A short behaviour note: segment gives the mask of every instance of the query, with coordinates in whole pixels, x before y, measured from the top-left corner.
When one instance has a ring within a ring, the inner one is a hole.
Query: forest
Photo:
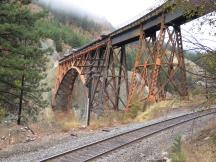
[[[216,50],[215,46],[216,40],[216,5],[214,1],[207,1],[201,0],[199,7],[189,1],[183,0],[176,0],[174,5],[170,8],[174,11],[179,9],[185,13],[184,17],[189,19],[204,16],[195,20],[191,29],[187,29],[187,35],[183,35],[184,59],[188,92],[187,99],[182,99],[168,77],[163,73],[162,68],[157,68],[162,64],[154,64],[160,73],[155,90],[159,90],[163,83],[168,80],[163,91],[167,99],[155,100],[154,104],[148,100],[139,100],[150,88],[144,85],[142,95],[139,88],[131,100],[130,110],[126,110],[124,103],[119,105],[121,96],[127,105],[128,95],[126,79],[121,81],[122,75],[129,80],[129,84],[133,89],[132,78],[142,86],[141,70],[136,69],[144,67],[144,62],[151,51],[160,53],[154,48],[160,46],[154,42],[160,43],[160,39],[151,42],[151,38],[145,38],[149,41],[148,52],[142,52],[142,45],[139,49],[139,41],[135,41],[119,48],[112,48],[111,53],[113,58],[109,57],[108,63],[112,62],[105,73],[100,72],[105,76],[95,75],[98,82],[93,82],[97,85],[101,83],[94,91],[99,100],[104,92],[99,93],[103,85],[110,95],[118,89],[119,110],[106,106],[111,105],[112,97],[106,96],[107,102],[97,107],[105,109],[94,110],[94,106],[90,112],[91,121],[89,126],[82,124],[87,113],[85,105],[87,103],[85,91],[93,80],[86,80],[87,85],[82,83],[79,75],[73,85],[69,85],[75,94],[73,99],[75,100],[69,111],[54,111],[51,102],[60,59],[83,46],[96,40],[100,40],[116,29],[105,19],[94,16],[83,10],[78,12],[59,9],[50,3],[40,0],[0,0],[0,6],[0,158],[15,155],[13,151],[28,153],[43,148],[48,148],[64,142],[69,146],[71,141],[76,141],[71,146],[79,145],[88,135],[91,142],[101,136],[105,137],[112,133],[137,127],[147,121],[155,120],[162,117],[166,119],[170,116],[200,110],[215,108],[216,100]],[[180,136],[173,139],[176,130],[172,129],[170,141],[166,142],[169,134],[160,135],[164,139],[158,142],[159,136],[153,139],[157,142],[156,146],[165,143],[174,143],[168,153],[173,162],[191,162],[192,157],[204,155],[199,159],[203,160],[208,154],[215,158],[216,145],[215,120],[208,120],[211,126],[203,131],[199,138],[195,138],[195,128],[206,124],[200,120],[196,122],[194,118],[189,131],[190,137],[183,142]],[[173,55],[170,67],[178,69],[172,82],[176,82],[180,85],[181,79],[179,73],[182,69],[178,67],[178,58],[174,55],[177,42],[170,43],[168,39],[176,39],[174,32],[168,36],[169,29],[176,29],[174,24],[161,24],[161,31],[155,31],[155,35],[166,29],[164,41],[161,45],[161,51],[165,55],[164,60]],[[118,88],[105,87],[102,82],[118,84]],[[113,73],[119,75],[110,80],[103,80],[103,76],[107,77]],[[153,70],[153,63],[145,64],[150,70],[150,78]],[[155,8],[165,1],[155,0]],[[95,61],[105,59],[99,54],[98,58],[94,57]],[[195,33],[204,36],[201,40],[196,37]],[[95,50],[95,55],[98,51],[106,53],[106,49]],[[209,44],[203,41],[213,38]],[[204,150],[191,151],[198,147]],[[206,8],[211,11],[205,16]],[[125,52],[125,59],[119,54]],[[169,71],[168,66],[164,64],[165,70]],[[150,147],[150,143],[141,145]],[[143,65],[136,66],[136,61]],[[184,130],[180,127],[179,135]],[[186,29],[183,24],[180,29]],[[143,57],[137,57],[139,52]],[[95,138],[90,135],[96,134]],[[93,58],[94,52],[90,55]],[[207,30],[207,34],[203,34]],[[142,30],[142,38],[144,38]]]
[[[49,11],[46,6],[36,7],[36,11],[32,10],[30,1],[24,1],[2,0],[0,8],[0,54],[0,120],[11,114],[17,116],[17,124],[21,124],[21,121],[26,122],[29,120],[35,120],[39,111],[45,107],[47,107],[49,102],[44,99],[43,94],[50,91],[50,89],[44,81],[47,75],[48,62],[53,52],[52,49],[48,48],[47,49],[42,47],[43,42],[48,38],[54,41],[57,52],[62,53],[64,44],[67,44],[73,48],[79,48],[98,36],[103,27],[92,20],[89,20],[85,18],[73,17],[73,24],[68,24],[64,21],[72,19],[69,17],[62,19],[63,13],[56,13]],[[89,32],[86,28],[91,29]]]

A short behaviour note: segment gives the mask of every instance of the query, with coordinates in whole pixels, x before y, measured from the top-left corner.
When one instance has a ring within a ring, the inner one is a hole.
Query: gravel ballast
[[[195,135],[204,129],[208,123],[215,119],[216,115],[214,114],[215,115],[211,115],[197,119],[193,121],[180,125],[174,128],[172,128],[157,134],[146,139],[144,139],[139,142],[134,143],[127,147],[124,147],[104,157],[97,160],[97,162],[104,162],[108,161],[117,162],[123,162],[121,161],[128,162],[151,162],[164,159],[166,156],[168,151],[172,145],[177,136],[182,136],[184,140],[185,139],[195,138]]]
[[[117,128],[109,128],[109,132],[105,131],[99,131],[92,133],[86,134],[76,137],[72,136],[61,139],[57,142],[51,141],[45,146],[41,144],[41,146],[35,147],[31,151],[31,148],[34,144],[35,141],[31,143],[26,144],[22,152],[22,145],[18,146],[17,149],[18,151],[10,152],[10,154],[0,154],[1,159],[0,161],[9,162],[14,161],[12,162],[20,161],[24,162],[35,161],[39,161],[39,160],[68,150],[73,149],[92,142],[104,139],[111,136],[127,131],[150,124],[159,121],[163,120],[166,118],[178,116],[186,113],[184,112],[180,112],[172,114],[173,113],[159,119],[153,120],[143,123],[133,124],[129,124],[121,126]],[[139,142],[123,148],[110,154],[102,159],[98,159],[98,161],[141,161],[145,161],[149,159],[161,158],[163,153],[167,151],[170,146],[175,138],[179,135],[183,135],[186,137],[190,137],[192,132],[195,133],[201,130],[211,118],[216,116],[210,115],[211,116],[204,117],[193,122],[189,122],[177,127],[158,134],[145,140]],[[194,127],[193,132],[192,129],[192,124]]]

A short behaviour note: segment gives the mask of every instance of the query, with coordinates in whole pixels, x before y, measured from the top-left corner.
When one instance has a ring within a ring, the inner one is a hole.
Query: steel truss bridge
[[[64,110],[71,109],[73,101],[72,96],[75,80],[79,77],[84,85],[86,95],[88,99],[86,106],[87,112],[94,111],[94,109],[99,109],[103,110],[108,107],[114,110],[124,109],[129,111],[135,100],[141,102],[154,102],[166,98],[166,92],[170,86],[182,97],[187,97],[188,93],[186,77],[186,73],[183,50],[181,30],[180,26],[185,23],[195,19],[201,15],[195,15],[189,18],[185,15],[184,11],[176,7],[174,1],[169,1],[137,20],[81,48],[60,60],[58,65],[55,88],[53,92],[52,105],[54,109],[62,109]],[[128,50],[130,50],[136,47],[136,54],[133,69],[128,72]],[[199,7],[199,0],[193,0],[194,7]],[[125,46],[129,44],[129,48]]]

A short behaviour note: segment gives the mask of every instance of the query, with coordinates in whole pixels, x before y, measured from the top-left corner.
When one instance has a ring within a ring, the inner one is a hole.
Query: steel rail
[[[92,160],[108,153],[116,150],[120,148],[135,142],[153,135],[163,131],[177,126],[193,120],[216,113],[216,108],[211,109],[203,110],[195,112],[188,113],[186,114],[171,118],[161,121],[146,125],[132,130],[117,134],[107,138],[93,142],[83,146],[55,155],[40,160],[38,161],[43,162],[57,159],[61,157],[63,157],[74,152],[82,150],[94,145],[99,144],[103,142],[105,142],[109,140],[114,139],[118,137],[132,133],[144,129],[161,124],[177,119],[186,117],[191,115],[193,116],[188,119],[186,119],[180,122],[175,123],[168,126],[167,127],[156,130],[146,135],[140,137],[136,139],[129,142],[124,143],[119,146],[115,147],[96,155],[96,156],[91,157],[83,161],[87,161]],[[200,115],[194,117],[194,115],[196,115],[204,112],[204,113],[204,114]],[[205,113],[206,111],[207,112],[209,113]]]
[[[180,125],[196,119],[206,116],[216,113],[216,112],[212,112],[202,115],[197,116],[189,119],[187,119],[181,122],[179,122],[175,124],[173,124],[164,128],[162,128],[146,135],[136,139],[130,142],[128,142],[124,144],[123,144],[120,146],[113,148],[108,151],[105,152],[93,157],[86,160],[85,160],[86,162],[101,157],[101,156],[113,151],[117,150],[118,149],[133,143],[141,140],[145,138],[147,138],[151,136],[164,131],[169,129]]]

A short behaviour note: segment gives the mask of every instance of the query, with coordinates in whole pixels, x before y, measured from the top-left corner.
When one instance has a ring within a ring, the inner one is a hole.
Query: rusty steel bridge
[[[186,77],[186,72],[183,52],[183,48],[181,30],[180,26],[185,23],[195,19],[200,16],[196,15],[190,18],[185,15],[184,11],[178,8],[173,9],[174,4],[169,1],[133,22],[107,35],[104,35],[99,39],[81,48],[60,60],[58,65],[55,88],[53,92],[52,105],[54,109],[59,109],[66,110],[71,109],[73,100],[72,95],[75,81],[79,76],[84,86],[87,99],[86,106],[88,114],[88,124],[90,111],[94,111],[94,109],[101,109],[103,110],[107,108],[115,110],[123,109],[129,111],[134,101],[139,102],[154,102],[166,98],[166,93],[170,87],[182,97],[184,98],[188,96],[188,91]],[[128,71],[128,50],[130,50],[136,47],[136,55],[132,70]],[[199,6],[199,0],[193,0],[195,8]]]

